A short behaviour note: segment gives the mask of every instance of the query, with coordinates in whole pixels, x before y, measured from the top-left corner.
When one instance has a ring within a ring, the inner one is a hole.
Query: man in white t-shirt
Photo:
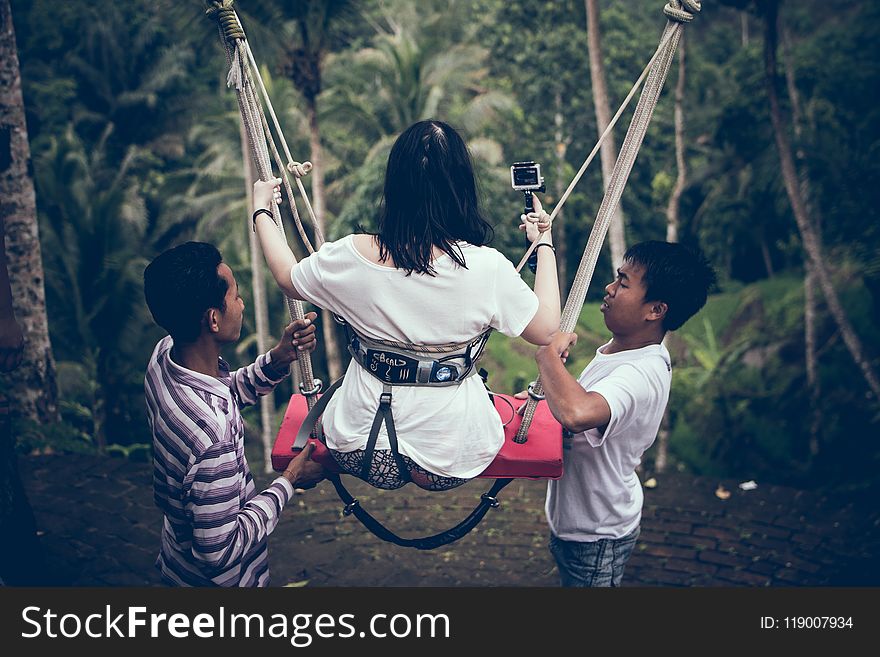
[[[564,476],[549,483],[545,509],[551,532],[550,547],[558,566],[563,586],[620,586],[625,565],[638,538],[644,494],[635,470],[656,437],[669,395],[671,380],[670,355],[662,342],[666,332],[678,328],[704,305],[716,275],[703,257],[679,244],[653,241],[633,245],[626,253],[616,279],[608,285],[601,309],[613,339],[598,349],[595,357],[576,381],[563,366],[570,347],[577,342],[577,334],[559,333],[549,345],[538,349],[536,357],[548,405],[555,417],[571,435],[564,448]]]

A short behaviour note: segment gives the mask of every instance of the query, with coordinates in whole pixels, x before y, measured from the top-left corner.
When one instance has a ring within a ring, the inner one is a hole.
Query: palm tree
[[[685,157],[684,112],[683,107],[686,75],[685,52],[685,34],[683,34],[679,43],[678,54],[679,63],[678,70],[678,77],[675,92],[674,125],[675,131],[675,150],[677,177],[666,208],[667,227],[666,240],[672,242],[678,242],[679,226],[680,220],[679,216],[681,196],[687,183],[687,165]]]
[[[151,249],[147,237],[147,215],[144,202],[131,171],[143,153],[132,145],[118,167],[105,161],[105,146],[110,127],[105,130],[104,136],[89,152],[71,126],[61,139],[51,139],[49,148],[36,159],[38,189],[42,200],[41,225],[46,252],[47,292],[53,316],[53,335],[59,351],[82,363],[92,383],[93,397],[91,401],[92,434],[100,450],[108,444],[107,419],[119,410],[132,362],[139,362],[140,333],[149,323],[143,315],[141,275]]]
[[[55,364],[49,337],[44,285],[44,278],[33,180],[28,170],[31,158],[21,87],[21,80],[11,10],[8,0],[0,2],[0,101],[0,199],[0,221],[5,227],[7,264],[11,285],[14,312],[24,333],[25,345],[22,364],[13,372],[2,377],[5,389],[17,391],[12,400],[12,413],[39,424],[58,422]]]
[[[258,352],[262,354],[268,350],[268,310],[266,298],[266,284],[263,273],[262,256],[255,231],[248,232],[252,282],[251,286],[253,295],[256,339]],[[265,395],[260,398],[261,423],[264,464],[264,472],[268,473],[272,472],[271,454],[273,442],[273,418],[274,412],[272,395]],[[256,177],[244,126],[240,125],[240,137],[245,176],[244,184],[248,206],[247,217],[253,213],[253,185]],[[299,368],[292,368],[294,372]]]
[[[334,130],[334,150],[343,151],[352,140],[345,136],[353,133],[366,136],[367,152],[359,164],[337,178],[330,187],[335,197],[345,199],[338,216],[336,231],[349,230],[364,220],[364,208],[376,208],[381,195],[385,163],[392,144],[397,135],[416,121],[434,117],[453,123],[473,137],[467,143],[478,168],[501,180],[505,175],[500,166],[503,160],[502,148],[498,142],[482,136],[500,113],[514,112],[515,102],[508,94],[487,89],[484,83],[489,52],[478,46],[454,41],[463,37],[455,32],[448,40],[442,36],[451,30],[443,24],[449,17],[429,14],[421,24],[396,21],[378,31],[372,46],[353,53],[337,54],[328,60],[327,77],[331,84],[323,99],[325,122],[347,128]]]
[[[164,0],[152,9],[132,3],[97,2],[82,6],[82,33],[75,49],[66,55],[65,64],[81,89],[88,89],[88,93],[78,93],[72,117],[78,132],[88,140],[99,138],[110,125],[112,130],[106,144],[108,159],[123,158],[129,144],[138,144],[162,154],[177,150],[176,137],[180,124],[193,115],[188,110],[199,78],[190,76],[193,54],[187,44],[180,41],[178,34],[170,34],[166,22],[178,17],[182,9]]]
[[[512,111],[516,104],[508,94],[487,89],[484,83],[487,68],[488,50],[476,45],[440,39],[430,21],[428,25],[414,26],[395,24],[389,30],[379,31],[374,39],[374,45],[351,54],[335,55],[328,63],[328,75],[333,85],[326,97],[326,113],[338,121],[353,123],[375,143],[384,137],[398,134],[416,121],[436,117],[455,123],[471,134],[479,134],[502,112]]]
[[[250,152],[238,111],[229,109],[221,103],[203,108],[203,120],[192,128],[187,138],[187,151],[195,154],[191,166],[175,173],[166,188],[173,191],[168,199],[167,211],[160,216],[159,224],[173,228],[182,222],[194,224],[196,238],[215,243],[224,255],[224,259],[234,268],[244,296],[248,287],[252,294],[246,305],[254,304],[254,326],[245,325],[243,337],[236,346],[236,354],[241,355],[255,347],[258,353],[266,352],[270,322],[270,305],[281,307],[281,295],[273,285],[268,294],[260,250],[247,219],[252,211],[251,195],[254,176]],[[274,428],[274,398],[270,395],[259,399],[265,472],[271,472],[271,451]],[[261,73],[272,97],[282,107],[289,107],[283,102],[291,95],[264,69]],[[292,368],[294,377],[298,374],[298,368]],[[228,95],[224,94],[221,100],[229,101]]]

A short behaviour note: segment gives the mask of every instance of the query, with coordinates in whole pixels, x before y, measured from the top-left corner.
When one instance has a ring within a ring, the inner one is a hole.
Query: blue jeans
[[[603,539],[593,542],[579,542],[562,540],[551,532],[550,537],[549,548],[556,561],[563,587],[619,587],[623,576],[625,566],[632,553],[641,529],[637,526],[634,531],[627,535],[618,539]]]

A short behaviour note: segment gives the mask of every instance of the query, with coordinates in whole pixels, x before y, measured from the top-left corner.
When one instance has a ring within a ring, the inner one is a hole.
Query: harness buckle
[[[392,392],[384,392],[380,394],[379,401],[381,406],[390,406],[392,399]]]
[[[539,402],[545,399],[545,395],[534,392],[534,388],[538,382],[533,380],[528,386],[528,393],[531,398],[537,402]]]
[[[359,506],[359,502],[356,498],[344,506],[342,513],[346,517],[350,515],[354,512],[355,508]]]
[[[438,382],[447,382],[455,379],[455,374],[452,366],[446,365],[437,367],[432,378]]]
[[[322,390],[323,384],[321,380],[317,378],[313,378],[313,387],[307,391],[304,387],[304,382],[300,382],[299,386],[301,393],[305,396],[311,396],[316,394]]]
[[[487,493],[481,494],[481,500],[488,502],[491,508],[499,508],[500,504],[496,497],[491,496]]]

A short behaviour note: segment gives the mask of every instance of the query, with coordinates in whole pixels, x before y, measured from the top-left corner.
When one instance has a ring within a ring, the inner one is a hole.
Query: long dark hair
[[[415,123],[399,136],[391,150],[386,171],[383,201],[379,211],[377,240],[379,245],[380,260],[392,259],[396,267],[410,273],[435,275],[431,263],[433,246],[441,249],[462,267],[466,267],[465,258],[455,241],[460,240],[479,246],[488,244],[494,235],[492,227],[480,214],[473,166],[466,146],[460,135],[448,124],[433,119]]]

